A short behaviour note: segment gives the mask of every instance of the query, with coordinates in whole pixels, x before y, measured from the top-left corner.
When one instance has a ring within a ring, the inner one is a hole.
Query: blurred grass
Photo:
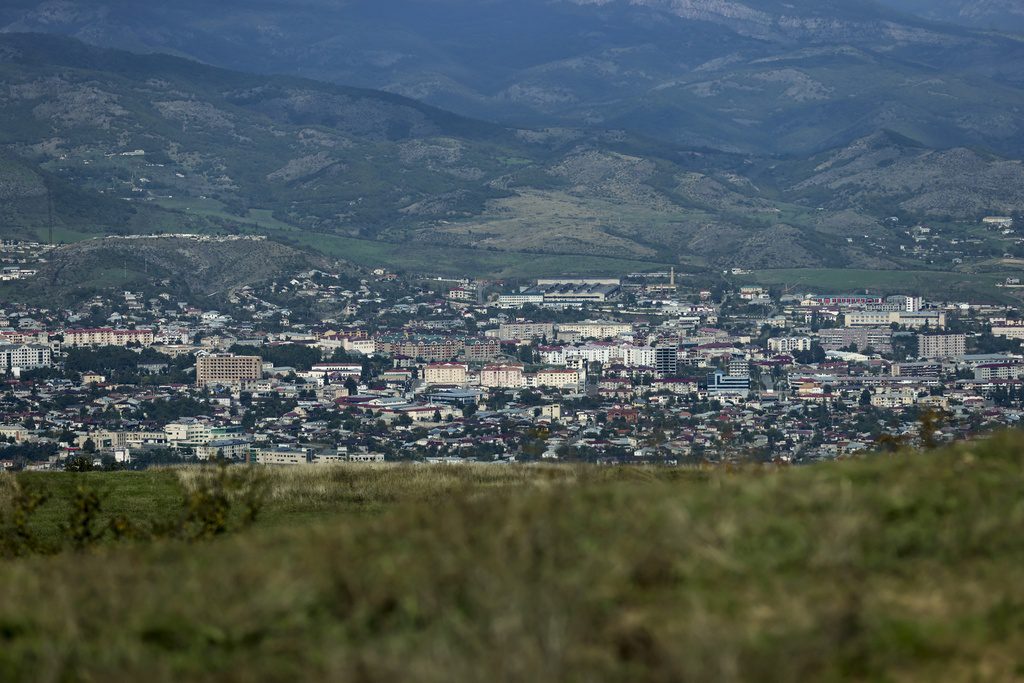
[[[0,680],[215,681],[597,681],[1014,681],[1024,676],[1024,435],[1017,432],[936,452],[880,456],[798,469],[676,470],[567,467],[364,467],[273,471],[265,519],[259,527],[205,544],[158,542],[0,563]],[[203,472],[155,472],[159,485],[118,487],[119,495],[144,497],[177,487],[169,475],[193,488]],[[140,515],[167,505],[133,502]]]

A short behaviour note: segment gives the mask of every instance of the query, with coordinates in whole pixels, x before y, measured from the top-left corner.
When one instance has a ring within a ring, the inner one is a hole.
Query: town
[[[7,302],[0,311],[0,367],[4,383],[0,403],[0,464],[4,469],[129,468],[209,459],[275,465],[389,461],[458,462],[572,461],[675,465],[738,461],[805,463],[862,452],[950,442],[1018,423],[1024,413],[1024,320],[1015,306],[933,300],[903,294],[788,292],[749,284],[702,289],[674,271],[591,278],[565,277],[518,283],[401,275],[378,269],[359,273],[301,272],[284,281],[232,291],[223,308],[208,310],[159,291],[127,291],[61,310]],[[10,243],[11,252],[31,255],[32,247]]]

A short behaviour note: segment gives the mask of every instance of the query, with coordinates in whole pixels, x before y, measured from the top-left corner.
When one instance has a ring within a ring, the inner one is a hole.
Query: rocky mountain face
[[[966,148],[932,150],[913,145],[890,134],[876,133],[839,150],[829,152],[813,159],[813,169],[786,189],[792,197],[802,197],[835,209],[853,206],[891,206],[896,211],[923,217],[962,219],[986,213],[1012,213],[1024,206],[1024,164],[1016,160],[997,160]]]
[[[205,62],[247,71],[292,74],[395,92],[464,114],[517,125],[540,126],[561,125],[619,128],[682,144],[749,153],[806,154],[845,144],[885,127],[938,148],[965,144],[1011,155],[1023,155],[1024,41],[930,22],[908,13],[914,0],[888,0],[896,10],[863,0],[362,0],[246,1],[153,3],[113,0],[82,3],[59,0],[9,0],[0,10],[1,30],[61,32],[95,44],[187,55]]]
[[[986,213],[1024,211],[1023,173],[1012,151],[1024,143],[1014,84],[968,73],[955,83],[931,66],[928,80],[904,60],[900,88],[885,82],[876,67],[888,58],[866,47],[795,44],[786,55],[706,62],[644,99],[606,103],[587,126],[512,127],[467,118],[391,93],[333,85],[302,78],[239,73],[164,54],[130,54],[41,33],[0,35],[0,235],[38,235],[52,217],[59,231],[91,234],[200,231],[249,231],[316,246],[318,235],[532,253],[609,256],[704,267],[901,266],[899,239],[880,219],[975,221]],[[733,2],[678,2],[639,6],[622,2],[550,4],[576,19],[606,12],[635,18],[638,7],[660,21],[647,34],[692,21],[695,41],[729,40],[752,52],[777,43],[738,32],[732,21],[764,26]],[[593,62],[529,71],[539,78],[571,71],[599,96],[608,78],[625,90],[642,78],[649,54],[621,52],[637,72],[595,71]],[[881,99],[890,87],[905,94],[878,106],[850,94],[854,87]],[[647,127],[692,144],[655,139],[627,131]],[[715,10],[715,21],[679,17],[679,13]],[[756,153],[770,131],[774,153]],[[840,92],[835,73],[855,79]]]
[[[911,14],[934,20],[960,24],[973,27],[1008,32],[1024,33],[1024,4],[1016,0],[879,0],[880,4]]]

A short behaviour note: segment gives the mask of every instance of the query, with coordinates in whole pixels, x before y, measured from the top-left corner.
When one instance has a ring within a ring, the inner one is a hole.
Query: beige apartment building
[[[238,356],[227,354],[212,354],[198,357],[196,363],[196,385],[200,387],[215,385],[235,385],[247,380],[256,380],[262,377],[262,359],[258,356]]]
[[[854,311],[845,314],[845,327],[870,327],[874,328],[891,326],[893,324],[904,326],[911,329],[918,329],[926,327],[933,329],[945,328],[946,323],[946,316],[944,311],[918,311],[914,312],[894,311]]]
[[[526,382],[523,365],[490,365],[484,367],[480,373],[480,386],[487,388],[517,388],[525,386]]]
[[[436,363],[425,366],[423,373],[423,381],[428,384],[464,386],[467,381],[468,366],[464,364],[454,363]]]
[[[114,346],[125,346],[134,345],[151,346],[154,342],[154,332],[150,329],[137,329],[89,328],[85,329],[67,329],[63,333],[65,347]]]
[[[918,335],[918,357],[932,359],[955,358],[966,354],[966,336],[962,334],[934,335],[923,335]]]
[[[581,338],[588,339],[606,339],[632,333],[634,326],[630,323],[623,323],[611,321],[585,321],[572,323],[563,323],[558,325],[558,333],[573,332],[580,334]]]
[[[550,387],[562,389],[579,389],[582,385],[584,380],[584,376],[579,370],[569,369],[544,369],[537,372],[533,378],[533,385],[539,387]]]

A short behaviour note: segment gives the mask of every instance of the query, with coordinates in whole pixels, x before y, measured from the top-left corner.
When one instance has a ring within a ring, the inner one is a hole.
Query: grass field
[[[250,209],[245,216],[238,216],[227,211],[223,203],[215,199],[194,197],[172,197],[157,199],[154,203],[163,208],[183,212],[191,215],[211,217],[244,227],[249,227],[267,230],[292,231],[296,228],[273,217],[271,209]]]
[[[852,293],[868,290],[874,293],[893,294],[898,293],[915,294],[936,297],[967,298],[974,300],[1001,302],[1013,299],[1006,291],[995,286],[1006,278],[1006,274],[941,271],[900,270],[828,269],[774,269],[753,271],[750,275],[740,276],[738,280],[745,283],[791,287],[799,291],[813,291],[817,293]]]
[[[937,452],[876,457],[797,469],[682,470],[567,467],[348,467],[270,472],[267,507],[256,526],[206,542],[144,541],[0,561],[0,679],[36,681],[605,681],[784,682],[825,681],[1012,681],[1024,678],[1024,435],[1014,433]],[[135,474],[21,475],[16,484],[52,493],[35,520],[41,533],[58,535],[65,497],[81,483],[107,492],[110,510],[145,520],[178,515],[181,491],[199,489],[208,472],[193,470]],[[10,506],[12,478],[0,480],[0,509]]]
[[[379,266],[406,271],[445,275],[493,278],[519,277],[524,278],[566,275],[617,275],[629,272],[666,270],[670,264],[652,261],[566,254],[543,254],[507,251],[494,251],[432,245],[420,242],[395,243],[310,233],[296,233],[287,235],[294,243],[313,248],[327,255],[343,259],[359,265],[374,267]]]

